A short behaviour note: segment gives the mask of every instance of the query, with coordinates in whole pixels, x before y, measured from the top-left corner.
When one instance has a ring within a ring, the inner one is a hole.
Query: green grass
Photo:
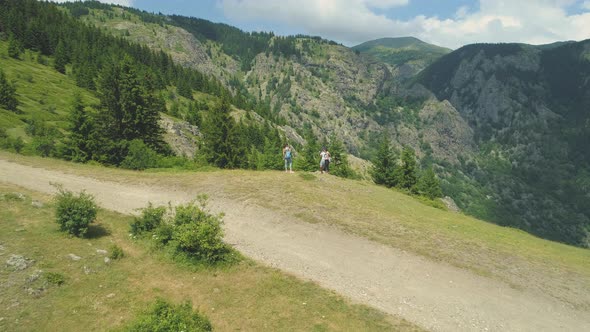
[[[202,192],[222,194],[239,201],[248,201],[284,214],[292,215],[311,223],[323,223],[332,225],[352,234],[368,238],[384,244],[475,272],[479,274],[504,281],[515,287],[544,293],[568,302],[579,308],[590,308],[590,250],[570,246],[541,239],[519,230],[499,226],[459,214],[436,209],[402,193],[374,185],[368,182],[345,180],[333,176],[300,172],[294,175],[271,171],[259,172],[237,170],[229,171],[210,170],[206,172],[176,171],[161,170],[157,172],[135,172],[88,165],[73,164],[56,160],[20,156],[0,151],[0,158],[17,161],[21,163],[106,180],[132,184],[140,183],[191,192],[198,187]]]
[[[99,101],[88,91],[78,88],[73,79],[54,70],[51,66],[51,59],[47,59],[48,66],[36,62],[36,53],[27,50],[19,59],[14,59],[7,56],[7,42],[0,41],[0,67],[6,74],[8,79],[16,84],[19,104],[19,113],[14,113],[0,108],[0,127],[8,129],[9,135],[25,137],[24,129],[25,121],[35,117],[59,128],[65,129],[70,108],[73,92],[79,90],[85,105],[95,104]]]
[[[27,196],[20,200],[17,195],[2,195],[0,202],[0,257],[4,262],[12,254],[22,255],[35,261],[33,265],[22,271],[15,271],[0,264],[0,331],[79,331],[82,325],[86,332],[119,329],[133,320],[159,297],[176,304],[190,299],[195,309],[207,316],[217,331],[238,330],[265,331],[288,330],[317,331],[334,330],[376,331],[389,330],[418,330],[415,326],[367,307],[352,304],[330,291],[325,290],[310,282],[304,282],[271,268],[267,268],[246,260],[233,267],[190,269],[170,261],[165,256],[151,252],[145,242],[129,240],[128,227],[131,217],[103,210],[99,211],[97,222],[92,226],[90,238],[83,239],[66,236],[59,231],[55,220],[53,203],[50,197],[10,185],[0,183],[0,193],[22,193]],[[105,256],[96,249],[110,250],[114,244],[125,252],[124,258],[105,264]],[[34,283],[26,280],[38,270],[42,270],[41,275]],[[44,289],[33,296],[27,292],[27,288]],[[32,207],[32,200],[44,202],[44,207]],[[68,258],[69,253],[82,257],[77,261]]]

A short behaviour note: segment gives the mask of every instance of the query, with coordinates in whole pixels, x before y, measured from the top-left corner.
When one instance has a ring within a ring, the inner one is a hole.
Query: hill
[[[414,37],[400,37],[398,38],[383,38],[365,42],[356,46],[352,47],[352,49],[363,54],[368,54],[391,66],[405,78],[411,77],[425,68],[440,57],[452,51],[449,49],[426,43]]]
[[[480,148],[480,154],[463,162],[463,172],[482,186],[491,197],[482,199],[480,214],[501,224],[512,225],[545,237],[584,246],[588,245],[590,222],[587,200],[588,192],[589,157],[585,144],[590,136],[588,129],[590,98],[587,78],[590,74],[590,40],[580,42],[557,44],[550,48],[516,44],[479,44],[466,46],[441,58],[420,74],[418,81],[441,99],[448,99],[474,130],[477,144]]]
[[[136,172],[1,153],[0,170],[9,176],[6,181],[46,192],[55,190],[47,183],[57,181],[74,190],[88,188],[105,208],[128,212],[150,201],[157,205],[182,203],[203,192],[210,194],[212,212],[225,211],[226,239],[245,254],[305,278],[309,278],[356,300],[409,319],[428,329],[453,330],[463,326],[484,328],[549,327],[567,326],[575,330],[588,323],[590,274],[589,251],[539,239],[520,231],[491,224],[458,214],[435,209],[407,195],[368,183],[346,180],[324,174],[238,171],[188,172]],[[139,244],[127,243],[129,237],[116,226],[108,226],[116,231],[118,242],[130,249]],[[204,295],[199,302],[208,300],[210,296]],[[265,190],[252,191],[257,185]]]

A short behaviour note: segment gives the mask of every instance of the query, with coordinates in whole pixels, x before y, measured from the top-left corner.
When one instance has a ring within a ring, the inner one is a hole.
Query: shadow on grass
[[[101,225],[89,225],[88,230],[85,236],[86,238],[91,239],[95,239],[111,235],[111,233],[108,229]]]

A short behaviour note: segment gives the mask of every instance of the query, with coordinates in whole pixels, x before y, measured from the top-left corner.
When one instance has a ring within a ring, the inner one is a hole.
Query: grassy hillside
[[[473,271],[479,274],[507,282],[514,287],[547,294],[581,308],[590,308],[590,251],[540,239],[521,231],[484,222],[470,217],[433,208],[407,195],[365,182],[340,179],[336,177],[303,172],[290,176],[280,172],[216,171],[203,173],[162,171],[143,173],[101,168],[89,165],[70,164],[60,161],[19,156],[1,152],[2,158],[101,179],[133,184],[138,183],[167,187],[189,192],[197,188],[211,194],[225,196],[270,208],[281,213],[293,215],[311,223],[324,223],[381,243]]]
[[[22,137],[26,141],[30,139],[24,129],[27,122],[35,118],[51,126],[64,130],[66,126],[67,117],[70,112],[72,95],[75,90],[80,91],[84,104],[96,104],[99,100],[85,90],[77,87],[74,80],[69,76],[61,74],[50,67],[52,59],[28,51],[23,54],[19,60],[8,57],[7,52],[8,43],[0,40],[0,66],[5,73],[9,81],[15,82],[19,102],[18,113],[11,112],[0,108],[0,128],[5,128],[12,137]]]
[[[81,325],[87,331],[101,331],[121,328],[154,302],[156,297],[162,297],[174,303],[191,300],[195,309],[209,317],[215,330],[296,330],[335,331],[349,329],[360,331],[391,330],[419,330],[415,326],[363,306],[353,305],[331,292],[322,289],[310,282],[305,282],[246,260],[232,267],[193,270],[189,267],[176,264],[150,250],[144,242],[131,240],[128,236],[130,217],[103,210],[99,210],[98,221],[90,230],[90,237],[86,239],[70,238],[59,232],[54,219],[54,208],[51,197],[0,183],[0,256],[4,262],[0,267],[0,330],[9,331],[79,331]],[[12,255],[21,255],[35,262],[25,270],[15,270],[4,263]],[[126,257],[106,264],[100,250],[109,250],[113,243],[123,248]],[[60,286],[44,281],[48,273],[58,274],[64,277],[65,282]],[[79,256],[81,260],[71,260],[70,253]]]

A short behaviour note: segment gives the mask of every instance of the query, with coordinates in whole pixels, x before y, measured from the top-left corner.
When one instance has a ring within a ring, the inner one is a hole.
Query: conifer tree
[[[66,48],[62,40],[60,39],[57,45],[54,55],[54,68],[59,72],[65,75],[66,65],[68,62],[68,57]]]
[[[415,191],[415,186],[417,182],[417,177],[416,164],[417,166],[416,158],[414,150],[409,147],[404,147],[403,151],[402,149],[401,163],[400,167],[396,169],[396,173],[397,187],[404,189],[407,189],[411,191]]]
[[[10,35],[8,43],[8,56],[15,59],[18,59],[23,51],[23,47],[20,41],[16,39],[15,39],[13,35]]]
[[[374,182],[377,184],[384,185],[391,188],[397,184],[395,173],[397,167],[396,156],[390,145],[387,133],[385,133],[382,139],[375,157],[372,161],[373,165],[370,172]]]
[[[230,114],[231,110],[231,106],[227,100],[223,99],[221,103],[216,107],[209,111],[202,127],[203,139],[203,146],[202,151],[207,161],[208,162],[220,168],[230,168],[235,167],[235,162],[234,147],[237,143],[234,128],[236,125]]]
[[[94,131],[94,125],[92,117],[85,111],[80,92],[75,90],[72,103],[72,110],[69,119],[69,129],[71,133],[66,145],[69,146],[70,150],[67,157],[72,161],[81,162],[85,162],[92,159],[93,155],[93,151],[95,143],[93,135]]]
[[[328,150],[331,156],[330,168],[331,168],[330,172],[334,175],[345,178],[350,178],[354,176],[354,172],[351,168],[348,162],[348,159],[343,143],[333,134],[330,139],[330,144]]]
[[[416,190],[418,194],[423,195],[431,199],[442,197],[442,192],[441,188],[440,183],[433,170],[432,166],[424,171],[418,180],[416,186]]]
[[[13,112],[17,112],[18,102],[16,98],[16,88],[13,84],[9,82],[3,70],[0,67],[0,106],[8,110]]]

